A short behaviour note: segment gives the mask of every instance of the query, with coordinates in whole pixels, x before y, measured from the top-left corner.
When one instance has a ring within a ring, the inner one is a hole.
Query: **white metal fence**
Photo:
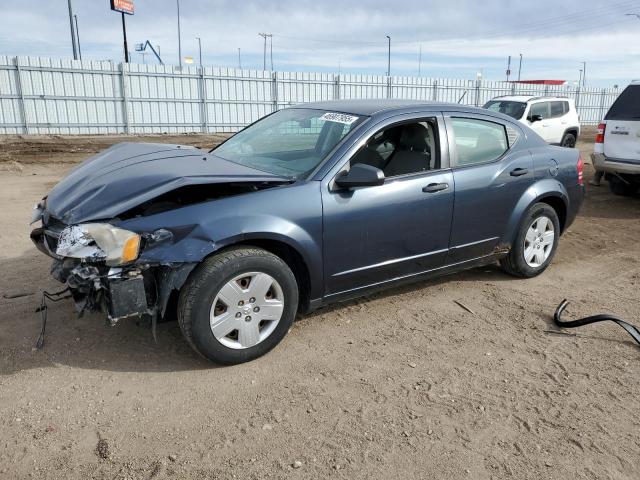
[[[621,91],[614,89],[567,86],[528,85],[495,81],[344,74],[285,72],[188,67],[178,72],[175,67],[133,64],[115,64],[109,61],[77,61],[62,59],[0,56],[0,134],[88,134],[190,132],[232,132],[277,109],[296,103],[324,100],[358,98],[394,98],[442,101],[480,106],[495,96],[512,94],[563,95],[575,99],[583,124],[597,124]]]

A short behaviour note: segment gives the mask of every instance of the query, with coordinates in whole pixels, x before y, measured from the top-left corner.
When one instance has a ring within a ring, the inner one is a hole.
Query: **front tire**
[[[536,203],[527,211],[522,220],[514,243],[507,257],[500,261],[503,270],[512,275],[523,278],[530,278],[538,275],[544,271],[550,264],[556,251],[560,233],[560,225],[556,211],[549,205],[545,203]]]
[[[282,259],[262,249],[251,247],[231,249],[210,257],[197,267],[181,291],[179,299],[178,312],[179,325],[186,339],[195,351],[215,363],[229,365],[242,363],[258,358],[273,349],[284,337],[293,323],[298,307],[298,287],[294,274]]]

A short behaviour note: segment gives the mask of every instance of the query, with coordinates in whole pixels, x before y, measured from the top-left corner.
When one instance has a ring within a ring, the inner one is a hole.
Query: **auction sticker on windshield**
[[[359,117],[341,113],[328,112],[319,118],[322,120],[335,122],[350,125],[356,121]]]

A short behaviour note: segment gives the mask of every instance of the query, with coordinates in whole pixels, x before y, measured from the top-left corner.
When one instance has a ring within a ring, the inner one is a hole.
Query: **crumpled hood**
[[[162,144],[122,143],[113,146],[82,163],[52,189],[47,198],[46,210],[50,214],[68,224],[72,224],[101,219],[109,219],[160,195],[185,185],[194,184],[208,184],[228,182],[265,181],[289,181],[284,177],[274,175],[228,161],[202,150],[188,146]]]

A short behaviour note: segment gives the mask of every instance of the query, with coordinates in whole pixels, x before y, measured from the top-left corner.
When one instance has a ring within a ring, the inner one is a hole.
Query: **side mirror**
[[[382,185],[385,179],[383,171],[373,166],[358,163],[351,166],[350,171],[344,171],[336,177],[335,184],[339,187],[344,188],[348,188],[368,186],[375,186]]]
[[[543,119],[542,115],[538,114],[534,115],[530,115],[528,119],[531,123],[533,123],[537,121],[542,121]]]

